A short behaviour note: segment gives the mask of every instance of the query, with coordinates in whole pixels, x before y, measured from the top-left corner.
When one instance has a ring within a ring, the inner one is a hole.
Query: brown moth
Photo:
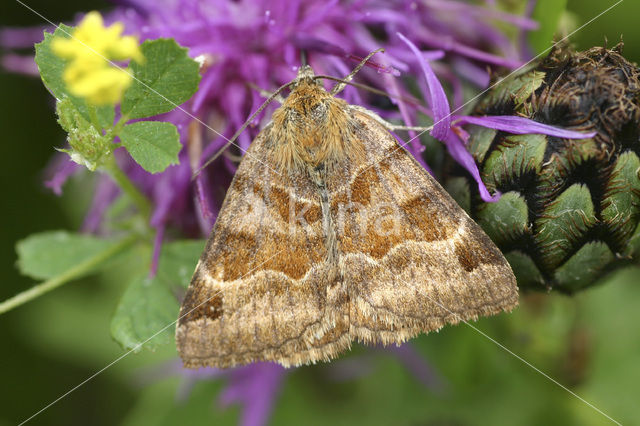
[[[352,340],[373,344],[398,344],[422,332],[437,330],[447,324],[510,310],[517,305],[517,287],[513,273],[499,249],[397,141],[375,114],[333,96],[345,86],[339,83],[330,93],[323,88],[309,66],[303,66],[290,86],[291,93],[251,145],[238,168],[181,307],[176,336],[178,351],[186,367],[213,366],[223,368],[258,361],[271,361],[290,366],[329,360],[350,347]]]

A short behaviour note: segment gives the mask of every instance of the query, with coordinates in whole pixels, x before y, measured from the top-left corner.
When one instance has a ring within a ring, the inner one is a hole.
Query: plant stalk
[[[152,208],[149,199],[141,192],[138,189],[124,172],[120,168],[117,163],[113,154],[104,166],[105,171],[109,174],[114,181],[121,189],[125,193],[130,197],[139,211],[145,219],[146,223],[150,220]]]
[[[102,135],[102,127],[98,118],[97,113],[96,107],[92,105],[87,102],[88,110],[92,125],[98,133]]]
[[[139,236],[135,234],[131,234],[113,246],[85,261],[80,263],[61,274],[18,294],[0,304],[0,315],[14,308],[30,301],[50,291],[87,273],[97,266],[119,253],[123,251],[138,240]]]

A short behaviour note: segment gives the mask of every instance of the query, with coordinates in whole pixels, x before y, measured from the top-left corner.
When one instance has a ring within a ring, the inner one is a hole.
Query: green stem
[[[97,113],[96,107],[87,102],[87,105],[91,122],[93,126],[98,133],[102,135],[102,127],[98,118]]]
[[[124,115],[123,115],[110,131],[109,136],[112,137],[118,136],[120,132],[125,125],[129,119],[128,120],[128,116]]]
[[[141,214],[145,217],[147,224],[151,214],[152,208],[150,202],[146,196],[138,190],[138,189],[124,172],[120,168],[117,164],[113,154],[104,166],[105,169],[122,191],[128,195],[132,200]]]
[[[82,276],[115,255],[123,251],[139,239],[138,234],[132,234],[106,250],[78,264],[59,275],[18,294],[11,298],[0,303],[0,314],[4,313],[14,308],[32,300],[64,284]]]

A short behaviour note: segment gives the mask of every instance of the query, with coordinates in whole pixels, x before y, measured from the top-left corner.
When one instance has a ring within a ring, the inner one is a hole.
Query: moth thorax
[[[283,169],[315,167],[334,164],[344,159],[352,145],[353,133],[353,128],[348,110],[348,106],[345,101],[335,98],[320,86],[314,83],[307,84],[303,82],[293,90],[282,106],[273,115],[273,125],[270,136],[274,146],[276,160]]]

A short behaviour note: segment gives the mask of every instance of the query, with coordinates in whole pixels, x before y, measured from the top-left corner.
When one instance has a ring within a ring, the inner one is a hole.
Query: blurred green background
[[[467,326],[461,325],[415,340],[416,346],[447,385],[438,393],[421,386],[392,356],[374,356],[358,347],[348,359],[358,363],[370,362],[370,372],[362,378],[342,381],[333,379],[340,363],[298,369],[288,376],[272,417],[272,424],[529,425],[589,425],[612,424],[606,418]],[[639,330],[640,270],[630,269],[614,274],[601,285],[571,298],[554,294],[527,295],[514,313],[479,321],[476,326],[622,424],[640,423],[640,334]],[[110,339],[109,320],[126,283],[115,267],[104,280],[85,279],[68,285],[0,317],[2,387],[0,391],[0,424],[18,424],[123,354],[121,348]],[[55,121],[51,98],[38,79],[0,72],[1,113],[0,127],[4,133],[1,173],[4,191],[0,245],[0,299],[4,300],[34,284],[17,273],[14,242],[34,232],[55,229],[78,229],[90,198],[81,191],[83,182],[74,179],[61,199],[52,194],[42,186],[42,173],[56,146],[63,143],[63,134]],[[154,424],[236,424],[238,407],[223,409],[216,404],[216,395],[223,383],[212,381],[199,383],[186,401],[176,401],[179,378],[166,375],[165,362],[176,359],[173,346],[163,350],[130,355],[36,417],[32,424]],[[625,1],[571,38],[580,49],[603,44],[606,36],[611,47],[624,35],[626,56],[633,61],[640,61],[640,2]],[[103,1],[62,1],[29,0],[27,4],[54,22],[71,20],[78,11],[107,8]],[[44,24],[40,18],[13,0],[4,0],[0,6],[0,26],[24,26]],[[615,2],[598,0],[568,1],[571,19],[580,26]]]

